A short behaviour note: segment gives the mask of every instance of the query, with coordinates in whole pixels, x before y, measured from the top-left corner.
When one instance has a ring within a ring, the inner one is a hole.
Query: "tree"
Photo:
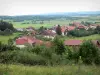
[[[80,47],[79,52],[79,56],[83,57],[82,58],[83,63],[88,64],[90,64],[95,63],[99,55],[98,50],[98,49],[93,43],[91,40],[87,40],[89,41],[85,41]]]
[[[56,33],[59,35],[62,35],[61,26],[59,24],[56,29]]]
[[[59,40],[61,39],[57,36],[56,38],[55,36],[53,43],[55,48],[55,52],[59,55],[62,55],[65,51],[66,49],[62,41],[63,40]]]
[[[96,33],[99,34],[100,34],[100,26],[97,26],[95,30]]]
[[[14,29],[13,25],[11,23],[5,22],[1,20],[0,23],[0,30],[3,31],[7,29],[9,29],[13,31]]]
[[[13,45],[13,39],[10,38],[8,41],[8,45]]]

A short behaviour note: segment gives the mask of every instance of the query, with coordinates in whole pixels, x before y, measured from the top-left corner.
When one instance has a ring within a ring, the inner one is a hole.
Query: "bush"
[[[88,40],[89,41],[85,41],[80,47],[79,52],[79,56],[81,56],[83,61],[83,63],[88,64],[92,64],[93,63],[97,64],[97,62],[100,62],[98,58],[99,58],[99,52],[98,48],[94,45],[92,41]]]
[[[36,45],[31,51],[34,53],[39,54],[41,53],[43,48],[40,46]]]
[[[54,38],[53,42],[55,51],[58,55],[62,55],[65,51],[66,49],[64,44],[62,40],[60,40],[60,38],[58,36]]]
[[[68,36],[72,35],[73,36],[79,37],[88,36],[94,34],[95,34],[95,30],[90,30],[92,31],[88,30],[89,31],[83,30],[73,30],[68,32]]]
[[[16,62],[23,64],[36,65],[46,65],[45,59],[41,56],[39,55],[34,54],[30,52],[24,51],[18,51],[18,52],[15,59],[16,59]]]
[[[4,64],[8,63],[12,63],[15,62],[14,56],[15,58],[16,54],[16,51],[4,51],[6,52],[1,52],[0,55],[0,62],[2,63],[6,63]]]
[[[7,29],[9,29],[13,31],[14,29],[13,25],[10,23],[6,22],[2,20],[0,22],[0,30],[3,31]]]
[[[11,44],[4,44],[0,42],[0,52],[6,51],[15,50],[20,49],[15,46]]]

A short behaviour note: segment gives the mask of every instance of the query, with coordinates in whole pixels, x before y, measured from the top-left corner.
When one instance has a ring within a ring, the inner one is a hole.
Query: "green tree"
[[[66,49],[64,44],[62,40],[59,40],[61,39],[57,36],[56,38],[55,36],[53,43],[55,48],[55,52],[59,55],[62,55],[65,51]]]
[[[96,33],[99,34],[100,34],[100,26],[97,26],[95,30]]]
[[[59,24],[56,29],[56,33],[59,35],[62,35],[61,26]]]
[[[14,29],[13,25],[12,24],[1,20],[0,23],[0,30],[3,31],[7,29],[9,29],[13,31]]]
[[[87,64],[91,64],[95,62],[96,61],[98,56],[99,56],[98,52],[98,48],[95,46],[91,40],[87,40],[89,41],[85,41],[80,47],[79,52],[79,56],[81,56],[83,61],[83,63]]]

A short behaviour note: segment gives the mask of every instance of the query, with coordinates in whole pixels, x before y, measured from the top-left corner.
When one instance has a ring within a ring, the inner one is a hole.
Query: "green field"
[[[21,24],[24,22],[12,22],[15,28],[25,28],[31,26],[37,28],[38,28],[42,26],[49,28],[57,24],[63,25],[67,25],[72,21],[68,21],[64,20],[65,21],[59,20],[61,21],[57,20],[52,20],[51,22],[50,20],[50,24],[48,21],[44,21],[44,24],[38,24],[40,23],[36,24],[32,24],[31,21],[26,21],[30,23],[28,24]],[[27,22],[25,21],[24,21],[25,23]]]
[[[64,25],[68,25],[69,23],[76,22],[86,21],[89,22],[100,22],[100,16],[91,16],[85,17],[87,16],[83,17],[78,16],[81,18],[79,19],[77,19],[78,15],[76,18],[76,19],[73,20],[69,18],[69,19],[62,18],[60,19],[56,19],[48,21],[46,20],[42,21],[44,22],[44,24],[40,24],[40,21],[35,21],[38,23],[36,24],[32,24],[32,20],[27,20],[20,22],[15,22],[8,20],[4,20],[10,22],[14,25],[15,28],[25,28],[31,26],[36,27],[34,28],[38,28],[42,26],[49,28],[47,27],[51,27],[57,24]],[[30,24],[24,24],[22,23],[27,23],[27,22]]]
[[[21,33],[15,33],[12,35],[8,36],[4,36],[0,35],[0,41],[3,43],[7,43],[9,39],[12,39],[20,34]]]
[[[73,65],[59,66],[53,66],[55,67],[48,66],[31,66],[17,65],[11,65],[5,66],[7,65],[0,64],[0,75],[100,75],[100,66],[83,66],[85,65],[80,66],[80,67],[79,69],[79,65]]]
[[[85,40],[95,40],[100,39],[100,35],[99,34],[95,34],[93,35],[81,37],[71,37],[65,36],[61,39],[67,40],[66,39],[70,40],[68,39],[72,39]]]

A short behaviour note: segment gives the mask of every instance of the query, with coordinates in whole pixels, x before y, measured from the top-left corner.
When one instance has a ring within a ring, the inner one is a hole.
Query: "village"
[[[96,26],[100,26],[97,24],[91,24],[87,26],[79,22],[74,22],[70,25],[61,25],[61,27],[59,24],[55,25],[54,26],[50,28],[46,28],[42,26],[42,27],[39,28],[41,29],[35,29],[34,27],[30,26],[26,28],[16,28],[17,31],[21,32],[25,32],[27,33],[22,36],[18,37],[15,41],[15,45],[18,47],[23,48],[28,44],[32,46],[37,45],[44,45],[48,47],[49,47],[53,44],[51,42],[58,34],[56,32],[58,26],[60,26],[61,29],[61,36],[67,36],[68,34],[68,32],[75,30],[80,30],[85,29],[83,30],[88,31],[90,29],[94,30],[98,27]],[[73,40],[74,39],[66,40],[68,39],[64,40],[64,45],[69,46],[75,46],[73,47],[80,46],[83,42],[83,40],[77,40],[79,39]],[[92,42],[96,45],[100,46],[99,42],[97,41],[99,40],[92,40]],[[47,39],[47,41],[42,40],[37,37],[39,36],[41,38]]]

